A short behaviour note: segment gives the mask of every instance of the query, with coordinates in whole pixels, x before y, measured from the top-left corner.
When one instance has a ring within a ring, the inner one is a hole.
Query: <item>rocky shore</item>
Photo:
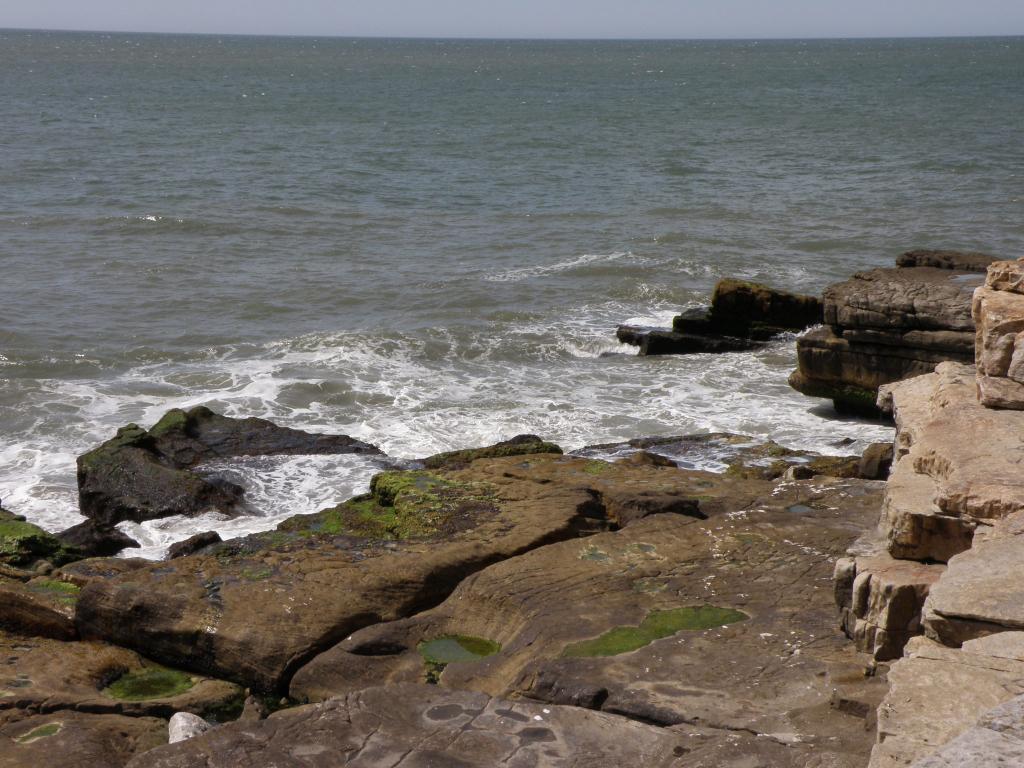
[[[1024,606],[1016,575],[1024,562],[1024,482],[1020,476],[1024,378],[1016,355],[1024,327],[1024,265],[995,262],[974,294],[969,329],[958,303],[986,257],[912,251],[897,268],[826,293],[823,305],[742,284],[720,286],[705,317],[688,317],[672,332],[753,342],[820,317],[830,325],[817,331],[844,340],[839,360],[865,341],[868,326],[882,293],[894,306],[901,286],[916,297],[871,344],[906,350],[921,341],[900,377],[895,367],[855,382],[861,401],[877,386],[877,407],[896,421],[896,440],[851,457],[818,456],[736,434],[639,439],[572,452],[530,434],[485,447],[399,462],[345,435],[312,435],[256,419],[230,419],[203,408],[171,411],[148,430],[133,424],[79,459],[80,502],[89,522],[55,537],[4,509],[0,515],[0,768],[123,766],[134,768],[345,765],[771,767],[887,768],[1018,764],[1024,749]],[[380,463],[368,493],[280,523],[275,530],[226,541],[202,531],[160,562],[110,555],[130,544],[117,538],[117,522],[214,510],[247,515],[245,490],[202,469],[209,458],[359,452]],[[685,469],[682,457],[710,451],[727,467],[722,473]],[[917,376],[942,333],[951,356]],[[962,334],[970,334],[972,360],[962,361]]]

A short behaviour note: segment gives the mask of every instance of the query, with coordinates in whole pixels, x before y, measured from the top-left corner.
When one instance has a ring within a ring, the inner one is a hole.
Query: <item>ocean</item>
[[[617,323],[666,323],[682,309],[706,303],[716,279],[730,275],[812,294],[860,269],[884,266],[909,247],[971,249],[1013,259],[1024,251],[1024,38],[711,42],[379,40],[0,31],[0,493],[4,506],[54,531],[77,522],[74,458],[130,421],[148,426],[169,408],[205,404],[233,416],[257,415],[300,429],[348,433],[406,459],[534,432],[569,449],[632,437],[725,431],[770,437],[791,446],[838,454],[892,435],[885,425],[836,418],[827,402],[802,397],[785,384],[796,358],[792,336],[750,353],[641,359],[614,340]],[[363,459],[291,457],[237,462],[221,469],[244,482],[259,514],[227,521],[211,515],[124,526],[150,557],[199,529],[240,535],[362,492],[376,466]]]

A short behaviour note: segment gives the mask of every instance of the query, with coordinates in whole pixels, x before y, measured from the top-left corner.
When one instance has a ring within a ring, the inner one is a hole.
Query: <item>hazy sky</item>
[[[129,0],[0,0],[0,27],[145,31],[375,36],[482,37],[649,37],[672,38],[726,37],[824,37],[1024,34],[1024,0]]]

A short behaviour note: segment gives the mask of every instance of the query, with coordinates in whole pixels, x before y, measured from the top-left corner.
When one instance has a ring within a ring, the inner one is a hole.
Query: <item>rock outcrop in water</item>
[[[141,521],[176,515],[191,515],[210,509],[233,515],[242,503],[243,489],[234,483],[202,476],[190,470],[203,462],[219,459],[252,456],[360,453],[381,454],[374,446],[344,435],[313,434],[278,426],[261,418],[236,419],[219,415],[200,405],[188,411],[177,409],[170,411],[148,431],[133,424],[120,429],[114,438],[78,458],[79,509],[97,530],[106,530],[123,521]]]
[[[770,288],[764,285],[732,279],[723,279],[715,286],[710,308],[690,310],[676,317],[671,330],[631,326],[619,326],[616,336],[620,342],[638,346],[640,355],[686,354],[702,352],[727,352],[748,350],[760,346],[762,342],[782,333],[802,330],[822,321],[822,305],[816,297],[795,294]]]
[[[949,361],[968,363],[974,362],[975,325],[971,315],[972,293],[983,282],[985,269],[995,258],[981,254],[923,250],[907,252],[897,259],[897,267],[857,273],[850,280],[827,287],[823,295],[825,327],[805,333],[797,340],[798,368],[790,377],[790,386],[807,395],[831,399],[839,412],[878,416],[875,400],[880,385],[931,372],[938,363]]]

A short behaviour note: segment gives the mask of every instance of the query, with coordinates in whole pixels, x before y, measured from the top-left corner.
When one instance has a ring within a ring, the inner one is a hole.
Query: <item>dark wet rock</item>
[[[636,326],[620,326],[617,330],[617,339],[622,343],[638,346],[640,356],[650,356],[684,354],[737,352],[746,351],[760,347],[761,343],[747,339],[725,336],[707,336],[690,333],[685,333],[659,328]]]
[[[77,459],[80,512],[104,530],[126,520],[141,521],[174,515],[190,515],[213,509],[229,515],[241,509],[243,488],[224,479],[203,477],[188,470],[205,461],[246,456],[357,453],[379,455],[380,451],[371,445],[344,435],[312,434],[279,426],[259,418],[236,419],[219,415],[200,405],[188,411],[176,409],[170,411],[148,431],[132,424],[120,429],[115,437]]]
[[[653,355],[734,352],[758,348],[765,341],[785,332],[799,331],[822,321],[822,303],[815,297],[780,291],[764,285],[732,279],[723,279],[715,286],[710,307],[687,310],[675,318],[671,330],[636,326],[619,326],[616,337],[622,343],[638,346],[640,355]]]
[[[797,342],[798,368],[790,377],[791,386],[809,396],[832,399],[837,411],[875,417],[880,415],[875,403],[879,386],[930,372],[943,361],[974,362],[975,325],[971,317],[972,292],[984,281],[984,267],[995,259],[988,256],[941,251],[912,251],[898,258],[898,268],[877,269],[855,274],[850,280],[827,287],[823,295],[823,319],[826,326],[802,335]]]
[[[0,632],[0,657],[5,661],[0,670],[0,723],[19,720],[33,715],[72,710],[103,714],[168,717],[180,710],[217,720],[231,719],[241,713],[244,695],[243,689],[230,683],[163,668],[126,649],[98,642],[68,642],[38,637],[25,638]]]
[[[167,742],[166,722],[158,718],[87,714],[76,712],[61,712],[31,717],[0,726],[0,768],[122,768],[136,754],[144,753]]]
[[[426,640],[456,636],[483,637],[500,647],[490,656],[447,663],[436,679],[441,688],[477,690],[492,695],[595,708],[663,726],[697,724],[717,731],[704,746],[706,761],[739,733],[751,734],[747,764],[802,767],[807,765],[864,766],[872,740],[861,719],[842,714],[832,706],[833,689],[841,682],[847,698],[871,700],[882,681],[863,676],[863,662],[834,630],[834,607],[829,582],[833,559],[876,520],[882,484],[854,479],[815,480],[801,483],[760,481],[762,495],[706,522],[676,515],[654,515],[616,531],[554,544],[489,567],[465,581],[438,607],[405,619],[362,629],[297,671],[290,692],[297,699],[322,700],[362,688],[369,678],[393,684],[423,681],[431,672],[420,649]],[[772,762],[765,762],[764,749],[772,749]],[[807,511],[789,511],[800,503]]]
[[[77,552],[82,558],[101,557],[112,557],[127,548],[137,548],[141,546],[138,542],[115,527],[98,525],[92,520],[87,520],[55,535],[66,546]]]
[[[194,535],[182,541],[174,543],[169,547],[166,559],[173,559],[193,554],[209,546],[222,542],[221,536],[215,531],[206,531]]]
[[[461,469],[478,459],[543,453],[562,454],[562,448],[533,434],[522,434],[505,441],[481,448],[452,451],[433,455],[422,460],[422,464],[428,469]]]
[[[250,768],[272,765],[332,768],[341,764],[366,767],[399,765],[477,768],[584,765],[604,768],[635,764],[657,768],[683,767],[686,738],[651,726],[584,709],[498,699],[470,691],[450,691],[433,686],[401,685],[371,688],[324,703],[285,710],[259,722],[230,724],[186,741],[153,750],[132,760],[130,768]]]

